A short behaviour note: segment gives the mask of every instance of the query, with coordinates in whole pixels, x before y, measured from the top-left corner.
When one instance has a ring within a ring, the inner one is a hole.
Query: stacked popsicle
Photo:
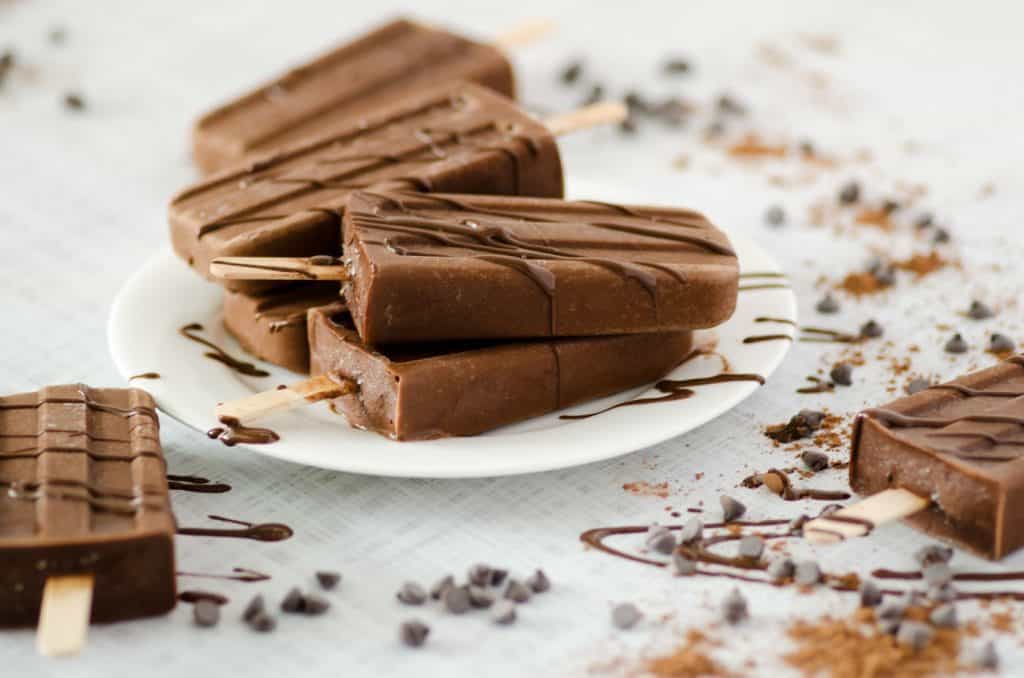
[[[554,136],[585,126],[622,119],[622,106],[606,104],[539,122],[505,97],[513,92],[511,68],[499,51],[438,30],[399,20],[203,117],[195,131],[196,158],[203,167],[221,166],[229,157],[243,160],[180,192],[169,208],[174,249],[205,277],[225,282],[225,324],[248,352],[296,371],[313,371],[311,380],[218,407],[220,419],[236,426],[276,409],[325,398],[354,425],[402,440],[473,434],[647,383],[663,376],[691,352],[692,331],[728,320],[736,303],[738,264],[727,237],[691,210],[617,205],[600,201],[563,201],[562,165]]]

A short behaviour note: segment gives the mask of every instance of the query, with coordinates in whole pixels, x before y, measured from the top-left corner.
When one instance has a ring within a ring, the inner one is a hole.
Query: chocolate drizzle
[[[236,417],[222,416],[218,419],[223,426],[211,428],[206,433],[207,437],[218,440],[229,447],[239,444],[267,444],[279,441],[280,437],[276,432],[268,428],[244,426]]]
[[[138,379],[151,380],[160,379],[161,375],[157,372],[144,372],[129,377],[129,381]]]
[[[222,483],[211,483],[209,479],[197,476],[168,474],[167,477],[169,489],[186,491],[200,493],[226,493],[232,489],[230,485]]]
[[[221,363],[233,370],[243,375],[255,377],[264,377],[269,376],[269,372],[259,369],[252,363],[238,359],[230,355],[219,346],[206,339],[192,333],[203,330],[203,326],[198,323],[188,323],[177,330],[181,336],[210,348],[212,351],[205,352],[204,356]]]
[[[235,567],[231,569],[234,574],[201,573],[180,571],[175,574],[180,577],[190,577],[238,581],[242,582],[251,583],[271,580],[271,576],[261,572],[247,568],[239,567]]]
[[[244,529],[206,528],[178,528],[177,533],[181,535],[214,537],[237,538],[271,542],[289,539],[294,533],[291,527],[281,523],[266,523],[256,524],[215,515],[209,515],[208,518],[212,520],[241,525]]]
[[[192,604],[202,601],[209,601],[219,605],[224,605],[229,602],[229,598],[221,594],[217,593],[200,590],[186,590],[179,593],[177,597],[179,601]]]
[[[759,343],[768,341],[781,340],[793,341],[793,336],[786,334],[769,334],[767,335],[757,335],[744,338],[742,343],[747,344]]]

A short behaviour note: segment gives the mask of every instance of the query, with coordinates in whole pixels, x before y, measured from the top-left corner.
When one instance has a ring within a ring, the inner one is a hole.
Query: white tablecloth
[[[904,383],[878,355],[912,358],[912,371],[946,378],[995,360],[981,349],[993,329],[1024,340],[1019,314],[1021,156],[1020,13],[1012,3],[829,3],[639,2],[629,3],[557,2],[477,3],[435,0],[416,4],[420,17],[488,35],[533,16],[554,18],[559,32],[516,55],[525,102],[538,108],[567,109],[584,96],[559,86],[555,72],[572,57],[585,57],[588,74],[616,93],[632,87],[707,101],[729,90],[752,108],[746,124],[769,140],[806,138],[843,161],[802,181],[806,166],[790,160],[751,167],[703,144],[699,132],[647,126],[634,139],[604,130],[565,139],[566,170],[594,181],[628,182],[655,195],[702,209],[725,228],[751,233],[787,266],[798,292],[803,319],[849,330],[873,316],[885,326],[886,338],[865,348],[868,365],[855,371],[855,386],[820,396],[794,394],[807,375],[831,364],[841,347],[798,343],[775,378],[742,406],[690,435],[605,463],[543,475],[471,481],[393,480],[325,472],[222,447],[166,418],[163,442],[172,472],[197,474],[234,485],[227,495],[174,494],[180,524],[202,524],[208,513],[287,523],[297,529],[294,539],[276,544],[180,537],[176,549],[182,570],[214,572],[241,565],[273,574],[265,585],[181,579],[181,587],[220,590],[232,599],[217,630],[196,629],[186,604],[164,618],[93,628],[83,655],[60,663],[37,658],[30,630],[0,633],[5,675],[165,676],[293,672],[309,675],[557,675],[586,673],[598,664],[611,673],[630,673],[641,658],[679,641],[681,629],[711,624],[730,582],[707,579],[684,580],[584,549],[577,538],[584,528],[668,520],[667,507],[708,506],[707,518],[717,517],[717,495],[728,491],[748,504],[751,517],[790,515],[818,509],[736,486],[750,472],[794,463],[794,453],[773,448],[760,430],[808,406],[845,414],[889,398]],[[172,192],[196,177],[188,156],[188,124],[202,110],[293,62],[401,10],[395,2],[22,2],[0,2],[0,49],[12,47],[21,65],[0,89],[0,300],[0,392],[20,392],[51,383],[123,384],[107,354],[104,324],[114,293],[138,264],[166,242],[165,205]],[[928,247],[906,226],[890,236],[868,228],[813,228],[807,206],[831,198],[840,182],[856,177],[874,198],[918,182],[929,189],[921,200],[954,235],[947,252],[963,263],[915,282],[905,273],[893,291],[857,302],[842,296],[842,313],[824,319],[812,310],[824,283],[862,266],[874,250],[899,258]],[[524,574],[541,565],[554,581],[554,590],[523,607],[517,625],[499,629],[477,615],[447,616],[432,608],[412,611],[434,627],[427,648],[412,652],[396,642],[396,624],[413,614],[395,602],[393,592],[406,578],[428,583],[481,559]],[[762,672],[778,673],[788,619],[849,613],[852,598],[749,586],[752,621],[716,652],[720,661],[737,668],[750,656]],[[314,569],[340,569],[346,578],[325,618],[281,618],[276,633],[259,637],[237,621],[244,603],[258,590],[275,603],[291,585],[311,586]],[[888,526],[868,539],[816,552],[826,569],[866,572],[875,566],[911,567],[911,555],[926,539],[904,526]],[[647,612],[646,621],[628,634],[611,629],[608,607],[627,599]],[[658,67],[669,53],[692,58],[697,72],[675,80],[658,76]],[[994,635],[1009,673],[1024,673],[1024,655],[1014,637]],[[960,315],[974,296],[1003,309],[994,321],[973,324]],[[776,231],[762,225],[762,213],[772,203],[785,206],[791,223]],[[956,358],[940,350],[954,328],[962,331],[972,350]],[[624,492],[629,482],[668,483],[668,498]],[[68,90],[80,91],[88,107],[80,114],[64,110],[60,99]],[[958,554],[962,567],[1020,568],[1024,553],[995,566]],[[813,479],[815,486],[844,487],[843,471],[829,471]],[[46,35],[56,25],[67,29],[66,44],[53,46]],[[834,54],[807,36],[836,36]],[[975,607],[964,605],[961,617],[987,619]],[[792,544],[794,555],[813,555],[805,545]],[[686,170],[672,168],[681,154],[689,159]],[[870,161],[851,160],[864,148]]]

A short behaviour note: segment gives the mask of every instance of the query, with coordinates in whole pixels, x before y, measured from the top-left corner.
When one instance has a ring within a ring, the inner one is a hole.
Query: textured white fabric
[[[818,509],[736,486],[750,472],[796,463],[794,453],[774,449],[759,431],[807,406],[845,414],[892,397],[888,360],[874,360],[879,352],[912,357],[913,371],[948,377],[994,360],[981,349],[993,329],[1024,340],[1019,308],[1021,158],[1020,13],[1011,3],[792,3],[566,2],[479,3],[436,0],[416,4],[419,16],[488,35],[525,18],[552,17],[559,32],[516,55],[524,101],[541,109],[567,109],[584,97],[586,85],[570,93],[558,84],[555,71],[574,56],[586,57],[586,75],[614,91],[679,92],[705,102],[727,89],[752,108],[747,124],[768,138],[807,139],[844,158],[839,168],[786,190],[769,176],[802,177],[798,162],[745,166],[700,143],[699,129],[672,130],[649,124],[633,139],[606,130],[565,139],[566,170],[595,181],[626,182],[663,201],[697,206],[719,224],[755,235],[791,271],[805,322],[851,330],[872,316],[885,325],[886,337],[864,349],[869,365],[854,372],[855,386],[822,396],[794,394],[806,375],[831,364],[841,347],[799,343],[772,381],[742,406],[692,434],[611,462],[544,475],[473,481],[393,480],[323,472],[224,448],[164,418],[164,444],[172,472],[199,474],[235,487],[226,495],[174,494],[180,524],[199,525],[209,513],[292,524],[296,537],[280,544],[180,537],[177,548],[180,569],[213,573],[244,565],[274,575],[265,585],[181,579],[181,587],[218,590],[232,597],[219,629],[196,629],[187,604],[163,618],[93,629],[84,655],[61,663],[38,659],[30,630],[0,633],[6,675],[164,676],[301,672],[305,675],[552,675],[631,672],[640,658],[674,643],[683,627],[709,625],[731,583],[707,579],[685,580],[584,549],[576,537],[588,527],[670,520],[665,507],[707,506],[706,519],[718,517],[717,495],[727,491],[748,504],[750,517],[787,516]],[[274,3],[204,2],[0,2],[0,50],[10,45],[22,64],[0,89],[0,308],[0,392],[19,392],[52,383],[122,384],[107,354],[104,324],[113,294],[139,262],[166,242],[165,205],[173,191],[196,177],[188,158],[188,124],[205,107],[401,9],[397,3],[305,1]],[[901,182],[920,182],[930,189],[922,201],[955,236],[951,251],[964,264],[915,282],[903,273],[894,291],[858,303],[841,297],[842,313],[824,318],[812,310],[822,284],[862,265],[874,249],[900,257],[927,247],[907,226],[891,237],[868,228],[812,228],[806,207],[851,177],[859,177],[872,197],[887,195]],[[402,609],[393,594],[406,578],[425,584],[480,560],[508,567],[521,576],[544,566],[555,588],[519,609],[519,622],[508,628],[492,626],[482,615],[445,616],[436,609]],[[781,674],[785,622],[793,616],[850,612],[852,598],[747,587],[752,621],[716,653],[723,662],[746,673]],[[281,617],[276,633],[259,637],[237,621],[249,596],[262,591],[275,606],[291,585],[311,586],[318,568],[339,569],[346,576],[327,615],[315,619]],[[826,570],[867,572],[873,566],[911,567],[910,554],[927,540],[907,527],[889,526],[868,539],[816,551],[792,543],[794,556],[818,557]],[[398,622],[416,615],[434,626],[426,647],[412,652],[396,642]],[[620,601],[636,601],[647,617],[629,633],[612,630],[609,608]],[[668,80],[657,69],[670,52],[694,59],[695,75]],[[1003,309],[995,320],[973,324],[960,315],[975,295]],[[1024,672],[1024,654],[1012,636],[996,637],[1008,674]],[[624,492],[624,482],[668,482],[668,499]],[[764,209],[778,202],[791,216],[785,229],[771,230],[761,224]],[[954,327],[963,331],[972,351],[956,358],[940,351]],[[1024,553],[995,566],[958,554],[959,566],[1000,569],[1024,566]],[[837,35],[837,53],[821,53],[800,36]],[[80,91],[88,108],[77,115],[62,108],[66,90]],[[841,470],[816,476],[817,486],[843,487]],[[46,32],[56,24],[68,29],[64,46],[50,45]],[[849,161],[860,149],[871,149],[871,161]],[[671,166],[681,153],[690,160],[684,172]],[[961,619],[978,614],[965,604]]]

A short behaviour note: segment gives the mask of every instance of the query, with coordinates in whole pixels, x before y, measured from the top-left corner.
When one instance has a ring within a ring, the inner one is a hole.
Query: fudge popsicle
[[[307,334],[307,311],[311,308],[337,303],[339,296],[339,287],[337,283],[327,282],[298,283],[257,296],[248,295],[240,292],[226,291],[223,302],[224,326],[246,351],[261,359],[299,373],[309,373],[309,350]]]
[[[332,50],[207,113],[196,123],[193,133],[193,156],[203,171],[218,170],[258,153],[276,149],[307,137],[340,131],[349,123],[368,112],[432,86],[460,81],[474,82],[514,99],[515,87],[512,66],[499,48],[471,40],[447,31],[405,19],[390,22],[349,43]]]
[[[361,342],[344,305],[310,310],[309,327],[312,375],[325,375],[340,385],[357,384],[354,390],[332,401],[332,408],[344,415],[352,426],[374,431],[398,441],[472,435],[657,380],[681,362],[692,349],[691,332],[670,332],[623,336],[514,342],[455,342],[379,347],[374,351]]]
[[[562,193],[562,168],[553,133],[505,98],[474,84],[454,84],[408,97],[353,124],[213,176],[178,193],[168,209],[173,249],[202,275],[209,277],[208,268],[212,258],[227,256],[289,256],[338,255],[340,251],[341,216],[346,199],[353,190],[378,185],[426,190],[561,197]],[[251,292],[269,288],[269,284],[235,281],[227,287]]]
[[[856,421],[850,468],[850,486],[858,493],[878,496],[898,489],[919,499],[919,505],[906,504],[908,522],[922,531],[953,542],[988,558],[1000,559],[1024,544],[1024,450],[1024,357],[1018,355],[995,366],[925,390],[886,405],[861,412]]]
[[[92,581],[91,621],[108,622],[164,613],[175,607],[174,521],[169,500],[165,464],[159,440],[159,423],[152,398],[138,389],[92,389],[82,385],[63,385],[0,398],[0,540],[0,626],[33,625],[39,619],[45,589],[70,577]]]

